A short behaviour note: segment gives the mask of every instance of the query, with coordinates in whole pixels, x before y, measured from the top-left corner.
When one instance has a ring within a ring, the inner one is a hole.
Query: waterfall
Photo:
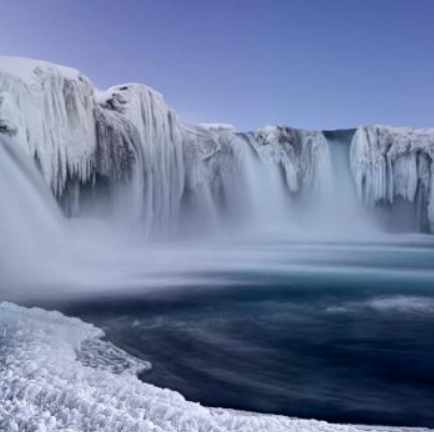
[[[49,264],[49,252],[55,250],[59,245],[59,240],[62,235],[62,216],[59,208],[43,181],[42,177],[28,157],[12,142],[0,133],[0,200],[1,204],[0,219],[0,237],[1,241],[0,256],[0,287],[10,286],[9,281],[15,279],[19,274],[21,279],[26,277],[31,278]]]
[[[183,123],[158,92],[140,84],[127,84],[113,87],[103,92],[96,90],[91,81],[76,70],[34,60],[2,58],[0,64],[0,131],[14,140],[15,144],[33,160],[67,217],[89,217],[104,220],[124,231],[139,233],[142,239],[167,239],[208,233],[231,228],[280,229],[314,235],[344,233],[355,235],[378,224],[386,231],[392,228],[428,231],[434,228],[434,131],[429,129],[394,128],[377,126],[362,127],[354,131],[323,132],[302,130],[283,126],[265,126],[254,132],[242,133],[225,124],[203,124],[194,126]]]
[[[260,148],[253,134],[243,134],[242,139],[246,140],[242,147],[243,151],[242,158],[241,175],[239,193],[244,199],[244,204],[247,210],[245,215],[250,222],[258,228],[265,225],[271,226],[276,225],[282,227],[288,224],[289,214],[290,209],[289,202],[289,194],[285,184],[284,174],[282,168],[271,159],[263,156]]]
[[[329,222],[328,229],[331,229],[334,233],[339,232],[341,236],[349,235],[352,236],[373,233],[378,230],[371,216],[358,199],[356,192],[356,187],[351,170],[350,157],[352,142],[355,130],[324,131],[329,146],[331,163],[331,188],[324,206]]]

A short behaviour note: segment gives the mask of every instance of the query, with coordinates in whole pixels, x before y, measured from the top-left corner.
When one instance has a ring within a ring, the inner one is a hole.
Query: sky
[[[335,129],[373,123],[412,126],[434,126],[434,0],[0,0],[0,54],[37,58],[75,67],[84,73],[101,89],[126,82],[142,82],[158,90],[186,122],[231,122],[240,130],[252,130],[266,124],[288,125],[307,129]]]

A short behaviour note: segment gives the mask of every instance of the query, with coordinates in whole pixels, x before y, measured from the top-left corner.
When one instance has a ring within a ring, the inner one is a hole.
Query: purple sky
[[[434,0],[0,0],[0,53],[44,59],[78,68],[91,78],[99,88],[130,81],[142,82],[159,90],[186,121],[231,122],[241,129],[252,129],[265,124],[283,124],[314,129],[346,127],[368,123],[420,126],[434,126]]]

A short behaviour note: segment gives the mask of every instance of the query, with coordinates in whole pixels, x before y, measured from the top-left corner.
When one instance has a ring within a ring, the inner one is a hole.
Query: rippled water
[[[180,245],[166,265],[182,260],[184,273],[172,277],[177,289],[143,293],[118,293],[62,305],[63,310],[102,327],[111,341],[137,356],[152,361],[153,369],[141,375],[142,380],[180,391],[187,398],[207,405],[281,414],[339,422],[373,424],[434,426],[434,250],[432,240],[426,237],[400,237],[399,241],[344,243],[301,243],[285,241],[246,241],[190,246],[184,250]],[[187,267],[187,256],[203,262]],[[179,283],[181,279],[205,282],[190,285]]]

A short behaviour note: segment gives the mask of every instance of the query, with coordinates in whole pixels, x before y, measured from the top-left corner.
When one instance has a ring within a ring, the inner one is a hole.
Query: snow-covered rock
[[[188,402],[178,393],[141,382],[135,375],[142,365],[145,369],[149,365],[100,340],[103,335],[102,331],[77,319],[66,317],[57,312],[47,312],[36,308],[28,309],[8,303],[0,303],[0,431],[5,432],[140,432],[144,431],[167,432],[251,432],[280,431],[306,432],[409,431],[422,431],[426,429],[374,427],[329,424],[321,421],[292,419],[279,416],[239,412],[230,410],[206,408],[197,403]]]

